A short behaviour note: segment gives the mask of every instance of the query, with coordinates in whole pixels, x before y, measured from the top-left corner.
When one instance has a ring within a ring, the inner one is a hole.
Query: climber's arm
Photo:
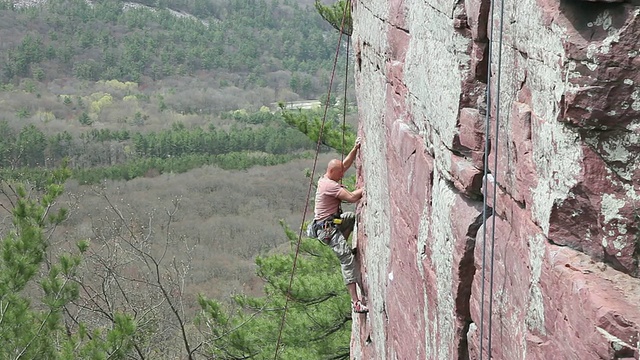
[[[342,201],[345,201],[350,203],[354,203],[361,199],[362,197],[363,192],[363,188],[361,188],[357,189],[352,192],[351,192],[344,188],[341,188],[336,197]]]

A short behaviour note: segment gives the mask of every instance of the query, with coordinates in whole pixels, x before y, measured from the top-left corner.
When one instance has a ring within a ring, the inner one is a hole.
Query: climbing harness
[[[485,279],[486,266],[487,236],[487,205],[489,165],[490,133],[491,107],[491,74],[493,59],[493,31],[495,0],[491,0],[490,23],[490,39],[488,47],[489,56],[487,77],[485,131],[484,165],[483,208],[483,238],[481,295],[479,360],[483,360],[484,328]],[[493,292],[493,287],[495,236],[497,187],[498,145],[500,117],[500,93],[503,31],[504,9],[504,0],[500,0],[501,4],[500,13],[500,22],[498,46],[498,55],[496,93],[495,134],[494,159],[493,180],[492,219],[489,272],[489,284],[487,349],[488,359],[491,360],[492,330]]]
[[[347,0],[345,3],[338,42],[332,69],[327,98],[325,102],[324,112],[318,137],[313,165],[306,199],[303,214],[302,223],[300,227],[293,263],[292,269],[288,285],[287,295],[291,292],[292,283],[297,263],[303,231],[303,226],[309,205],[309,201],[313,187],[313,182],[322,140],[329,104],[329,102],[339,55],[346,15],[351,2],[351,0]],[[286,315],[288,310],[290,297],[286,295],[284,308],[277,339],[275,350],[274,360],[278,359],[283,330],[286,319]],[[344,124],[343,126],[343,149],[344,147]],[[345,65],[348,67],[348,58]],[[344,110],[346,111],[346,104]],[[344,102],[346,103],[346,97]],[[345,88],[346,90],[346,81]]]
[[[335,231],[339,231],[339,227],[342,223],[342,219],[339,213],[337,213],[324,220],[314,220],[312,224],[311,224],[313,232],[310,237],[317,238],[321,243],[328,244],[333,236],[335,235]],[[317,237],[321,230],[323,234],[322,238]]]

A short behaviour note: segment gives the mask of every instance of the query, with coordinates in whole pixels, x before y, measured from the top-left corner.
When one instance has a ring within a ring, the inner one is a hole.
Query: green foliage
[[[256,165],[275,165],[305,156],[314,146],[305,135],[313,135],[318,113],[307,113],[308,120],[295,122],[292,113],[284,115],[294,127],[287,127],[278,115],[264,108],[257,112],[238,111],[224,115],[238,123],[227,130],[190,128],[178,123],[165,131],[133,133],[125,130],[89,129],[78,137],[67,132],[45,135],[34,125],[11,129],[6,122],[0,122],[0,178],[27,181],[44,194],[39,202],[25,202],[14,215],[17,230],[3,238],[0,265],[0,304],[10,307],[0,321],[0,358],[14,358],[24,348],[22,358],[47,359],[131,359],[132,339],[140,340],[135,321],[129,315],[116,313],[106,329],[80,323],[65,327],[63,309],[78,296],[77,268],[90,244],[86,241],[78,242],[76,254],[62,255],[43,266],[47,246],[43,230],[62,223],[67,217],[66,210],[50,211],[63,190],[64,177],[72,176],[81,183],[97,184],[105,179],[125,180],[162,173],[187,171],[207,164],[227,169],[244,169]],[[215,73],[221,84],[240,87],[268,86],[267,72],[295,74],[291,84],[299,94],[313,98],[323,91],[313,79],[322,78],[332,63],[334,42],[318,15],[300,8],[294,0],[171,1],[171,8],[199,14],[209,25],[196,20],[173,17],[165,7],[168,3],[142,0],[148,5],[161,7],[157,13],[142,9],[123,11],[121,2],[113,0],[97,1],[91,6],[82,0],[51,0],[38,9],[20,10],[0,4],[0,29],[6,18],[15,18],[17,29],[29,28],[29,34],[19,39],[6,39],[8,46],[0,60],[2,91],[12,91],[15,84],[24,84],[27,91],[45,88],[34,82],[26,83],[20,78],[39,80],[73,77],[89,81],[102,80],[100,87],[114,87],[113,93],[134,97],[137,105],[150,99],[137,93],[137,81],[147,86],[149,77],[158,80],[178,74]],[[311,239],[304,239],[291,297],[279,358],[347,358],[351,310],[337,261],[330,249]],[[272,358],[280,322],[293,254],[258,258],[259,275],[266,281],[266,298],[236,297],[231,311],[216,302],[201,298],[203,324],[212,324],[208,358],[230,358],[232,354]],[[76,95],[63,97],[65,117],[89,126],[103,108],[113,109],[111,94],[101,93],[92,98]],[[330,110],[331,122],[322,141],[336,148],[336,135],[342,133],[336,111]],[[142,107],[133,117],[133,122],[142,126],[151,113]],[[22,107],[17,116],[29,119],[39,106]],[[67,160],[76,167],[61,173],[51,168]],[[170,99],[157,98],[159,111],[171,110]],[[19,198],[29,201],[28,192],[19,187]],[[285,228],[292,243],[297,236]],[[32,297],[34,288],[43,297]],[[295,127],[308,129],[302,135]],[[347,149],[354,142],[347,137]]]
[[[87,126],[92,124],[93,122],[90,117],[86,112],[83,112],[78,119],[79,122],[83,125]]]
[[[228,131],[212,129],[205,131],[199,128],[189,129],[182,127],[177,127],[157,133],[153,132],[145,134],[139,133],[133,136],[133,145],[136,153],[143,157],[156,157],[163,158],[181,156],[187,154],[211,154],[215,155],[233,152],[250,151],[264,152],[271,154],[285,154],[304,149],[311,149],[312,145],[306,138],[293,129],[281,126],[278,122],[262,127],[246,127],[234,126]]]
[[[302,110],[290,111],[284,109],[284,104],[280,104],[284,121],[309,137],[312,141],[317,142],[322,130],[321,144],[332,148],[345,155],[354,147],[356,135],[354,130],[347,124],[343,127],[343,123],[340,118],[342,115],[338,109],[334,108],[330,108],[327,112],[324,128],[322,126],[324,110]]]
[[[32,69],[33,78],[38,81],[43,81],[45,78],[45,74],[44,70],[41,67],[37,66],[33,66]]]
[[[7,0],[2,0],[4,1],[0,1],[0,10],[12,10],[14,9],[14,5],[13,1]]]
[[[258,125],[258,124],[267,125],[270,123],[281,119],[281,116],[277,114],[271,113],[268,108],[264,107],[259,111],[250,113],[245,110],[236,110],[221,114],[221,119],[233,119],[242,123]]]
[[[16,113],[16,117],[17,117],[20,119],[25,119],[31,116],[30,112],[27,108],[21,107],[23,108],[18,109]]]
[[[24,83],[24,90],[28,93],[34,93],[36,90],[36,86],[34,82],[30,79],[26,79]]]
[[[198,127],[190,129],[179,123],[164,131],[132,134],[127,130],[92,129],[75,138],[67,132],[46,136],[34,125],[25,126],[17,135],[7,122],[0,122],[0,128],[6,136],[0,139],[0,173],[5,178],[42,184],[47,172],[37,168],[57,166],[67,157],[71,163],[79,163],[78,158],[86,157],[87,144],[103,143],[110,148],[118,147],[127,155],[115,163],[108,157],[103,157],[103,162],[96,161],[89,166],[83,165],[73,170],[73,177],[84,183],[96,183],[106,179],[131,179],[144,175],[150,170],[181,173],[204,165],[215,165],[225,169],[246,169],[253,166],[280,164],[305,155],[304,151],[313,149],[314,145],[306,136],[284,124],[280,115],[271,113],[266,108],[252,114],[245,111],[229,113],[240,123],[225,131],[211,128],[206,131]],[[77,121],[84,125],[92,125],[92,118],[84,111]],[[111,96],[97,95],[93,105]],[[136,116],[141,122],[145,122],[146,116],[139,112]],[[64,102],[71,101],[69,97],[64,97]]]
[[[16,141],[15,148],[22,162],[27,166],[31,167],[44,166],[45,162],[45,150],[47,145],[45,134],[34,125],[28,125],[21,130]]]
[[[4,235],[0,243],[0,303],[2,307],[0,324],[0,358],[51,359],[67,358],[124,359],[132,345],[131,339],[136,326],[130,316],[118,315],[110,329],[96,329],[89,337],[82,324],[75,332],[64,324],[63,309],[79,296],[79,285],[75,278],[77,269],[82,259],[80,255],[63,254],[55,262],[51,262],[42,276],[37,275],[44,262],[48,244],[44,235],[47,224],[56,224],[66,218],[66,211],[62,209],[55,211],[51,208],[63,191],[62,185],[69,175],[68,169],[63,168],[50,173],[40,200],[31,198],[31,193],[22,184],[14,185],[2,184],[5,192],[9,189],[14,189],[13,230]],[[42,296],[34,298],[32,289],[38,285]],[[82,249],[88,247],[85,243],[78,246]]]
[[[0,123],[0,133],[4,135],[0,137],[0,168],[10,166],[11,164],[10,160],[15,150],[15,133],[13,129],[9,126],[7,121],[3,120]]]
[[[324,5],[318,0],[316,0],[314,5],[321,17],[337,30],[342,32],[346,35],[351,36],[353,29],[351,11],[350,0],[339,0],[330,6]],[[346,18],[345,15],[345,8],[346,10]]]
[[[344,287],[338,259],[330,248],[313,239],[304,238],[301,244],[294,280],[289,292],[289,281],[293,263],[294,254],[275,255],[257,258],[258,274],[265,282],[265,297],[255,298],[237,295],[233,300],[234,308],[229,310],[216,301],[200,297],[199,302],[202,308],[198,323],[209,331],[210,357],[225,359],[249,358],[254,359],[272,359],[275,354],[275,346],[277,342],[287,294],[290,300],[286,314],[286,319],[281,338],[281,348],[277,356],[281,359],[348,359],[351,322],[350,298]],[[285,226],[285,232],[292,246],[296,246],[298,235]]]
[[[74,170],[73,177],[83,184],[96,184],[106,179],[119,180],[129,180],[144,176],[152,170],[162,173],[181,173],[207,165],[214,165],[226,170],[244,170],[254,166],[271,166],[286,163],[294,159],[304,157],[310,157],[309,153],[276,155],[272,154],[259,154],[244,152],[232,152],[218,155],[185,155],[177,157],[163,158],[149,158],[133,160],[127,163],[113,166],[81,169]],[[41,177],[42,173],[34,172],[35,177]]]
[[[158,98],[158,108],[160,112],[163,112],[168,109],[168,108],[165,102],[163,97],[160,95]]]

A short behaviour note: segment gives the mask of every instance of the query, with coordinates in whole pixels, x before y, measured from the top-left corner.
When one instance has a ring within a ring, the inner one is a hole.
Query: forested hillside
[[[313,0],[165,0],[140,2],[65,0],[0,2],[0,245],[0,303],[12,304],[0,321],[14,321],[21,326],[0,328],[0,340],[13,346],[0,348],[0,358],[105,358],[118,359],[271,358],[284,294],[283,282],[291,268],[290,252],[294,232],[282,230],[300,226],[319,125],[325,109],[283,111],[282,104],[300,100],[326,100],[338,35],[313,8]],[[298,303],[292,305],[293,318],[286,358],[348,357],[349,302],[340,280],[339,267],[331,251],[306,238],[303,253],[312,260],[302,260],[301,282],[294,285]],[[345,100],[343,76],[336,77],[326,117],[327,125],[317,172],[341,147],[343,100],[350,124],[355,117],[350,92]],[[270,333],[258,342],[252,338],[267,327]],[[314,337],[314,344],[300,343],[298,335]],[[354,133],[347,127],[346,146],[353,143]],[[347,60],[342,56],[337,64],[341,76]],[[270,304],[277,308],[261,315]],[[319,312],[309,318],[308,308]]]
[[[89,2],[82,0],[52,0],[37,6],[11,11],[10,2],[4,1],[0,15],[0,50],[3,54],[1,80],[6,83],[28,78],[40,81],[69,78],[91,81],[104,80],[131,81],[148,85],[153,81],[175,76],[213,76],[208,87],[269,88],[278,92],[273,100],[287,100],[282,97],[290,90],[304,98],[317,98],[326,88],[326,79],[334,51],[334,37],[330,36],[329,27],[317,14],[293,0],[277,1],[256,0],[175,2],[166,1],[152,8],[137,7],[135,3],[127,3],[111,0]],[[189,12],[201,20],[177,16],[170,9]]]
[[[299,156],[298,151],[312,148],[313,144],[302,135],[284,125],[274,112],[276,102],[323,96],[327,89],[334,52],[335,34],[316,12],[293,1],[258,1],[178,2],[150,7],[117,1],[51,0],[32,7],[16,7],[5,1],[0,16],[2,91],[0,95],[0,126],[6,135],[0,142],[1,166],[6,174],[21,169],[18,177],[35,176],[33,168],[56,167],[66,158],[80,183],[95,183],[104,178],[125,180],[153,172],[184,171],[207,164],[233,169],[281,163]],[[199,18],[176,16],[188,12]]]
[[[281,121],[275,103],[306,98],[316,99],[326,93],[333,59],[336,35],[311,7],[303,7],[294,1],[215,1],[179,2],[149,7],[140,7],[118,1],[51,0],[32,7],[16,7],[5,1],[0,14],[1,88],[0,95],[0,127],[5,136],[0,142],[0,165],[6,175],[20,168],[19,177],[35,176],[33,168],[56,168],[65,157],[81,183],[95,183],[104,178],[125,180],[156,171],[185,171],[208,163],[230,169],[242,169],[250,166],[278,164],[299,156],[298,150],[312,149],[313,143]],[[176,16],[177,12],[196,14],[198,18]],[[338,111],[332,111],[330,121],[337,121]]]

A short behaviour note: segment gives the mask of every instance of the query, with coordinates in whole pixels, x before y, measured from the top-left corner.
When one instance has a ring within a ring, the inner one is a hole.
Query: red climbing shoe
[[[369,310],[366,306],[362,304],[362,302],[358,300],[357,302],[353,303],[353,311],[356,313],[367,313]]]

